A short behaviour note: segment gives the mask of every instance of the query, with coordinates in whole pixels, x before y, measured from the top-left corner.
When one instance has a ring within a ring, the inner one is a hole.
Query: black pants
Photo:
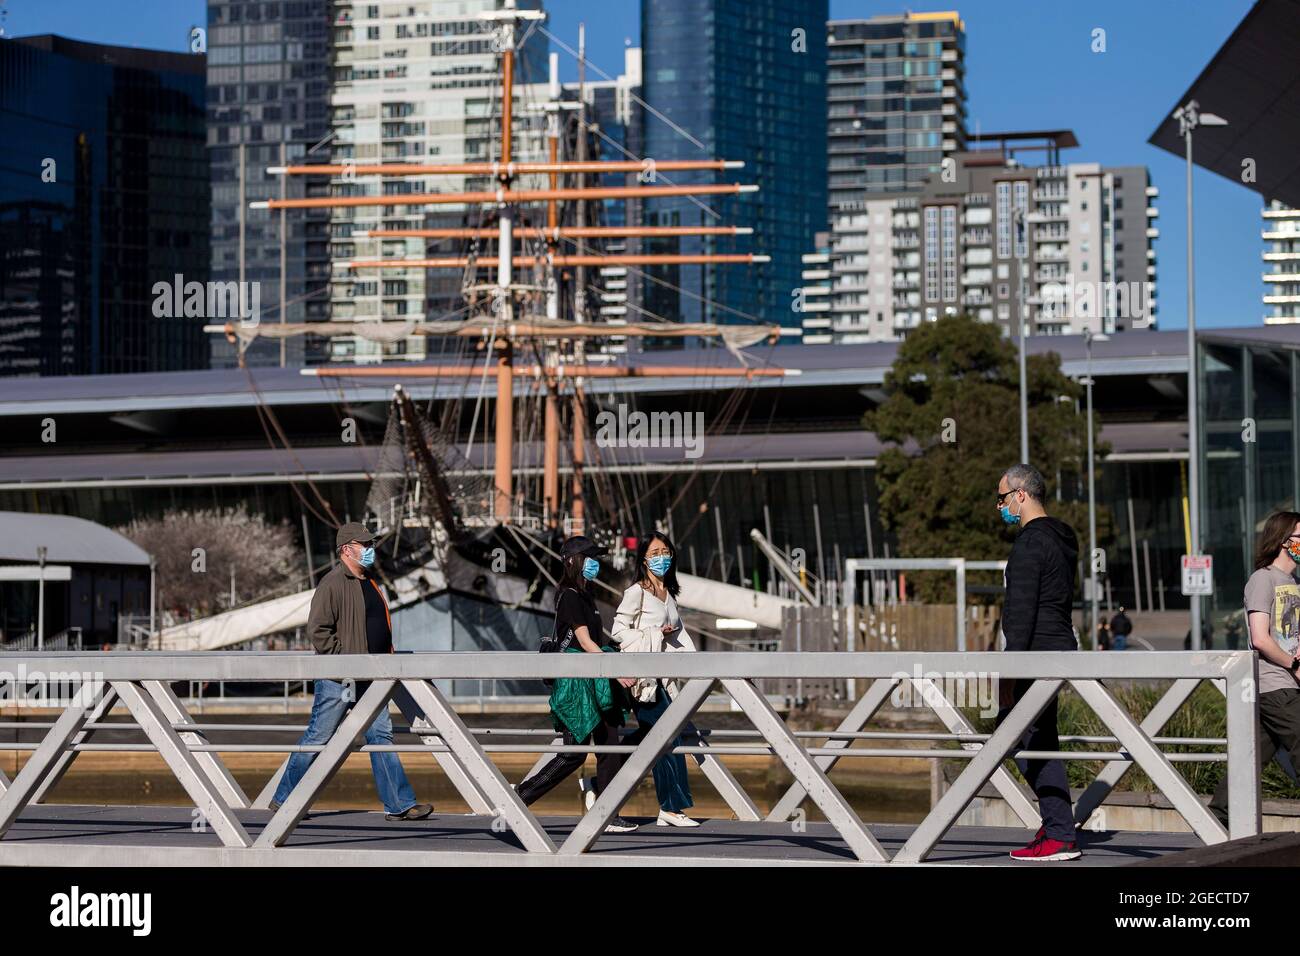
[[[1071,799],[1065,766],[1062,760],[1027,760],[1019,759],[1015,762],[1038,799],[1040,814],[1047,837],[1066,843],[1073,843],[1076,839]],[[1041,751],[1059,751],[1057,697],[1053,698],[1020,739],[1019,749]],[[1016,703],[1025,694],[1033,681],[1016,681],[1014,693]],[[999,714],[999,724],[1005,715]]]
[[[1286,689],[1262,693],[1259,698],[1259,751],[1261,771],[1272,760],[1279,749],[1287,750],[1294,766],[1300,761],[1300,690]],[[1212,812],[1226,827],[1228,823],[1228,777],[1226,772],[1217,786],[1209,806]]]
[[[587,755],[583,753],[559,753],[539,771],[519,785],[517,792],[524,804],[533,804],[583,765]],[[627,755],[622,753],[602,753],[596,755],[597,770],[596,793],[603,792],[621,767]],[[581,743],[590,743],[598,746],[619,744],[618,727],[607,723],[601,723],[596,726],[591,735]],[[572,746],[579,743],[567,729],[563,735],[563,744]]]

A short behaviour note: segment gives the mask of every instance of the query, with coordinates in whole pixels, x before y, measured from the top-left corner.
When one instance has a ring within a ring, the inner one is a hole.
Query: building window
[[[1024,180],[1014,182],[1014,208],[1023,216],[1028,213],[1028,198],[1029,192],[1028,181]],[[1021,259],[1027,257],[1027,223],[1022,219],[1020,229],[1016,231],[1015,252],[1016,258]]]
[[[939,298],[939,264],[938,207],[930,206],[924,210],[925,299],[933,302]]]
[[[941,211],[941,238],[943,299],[948,302],[955,301],[957,296],[956,207],[952,205],[945,205]]]
[[[996,186],[997,248],[997,256],[1002,259],[1009,258],[1011,254],[1011,240],[1010,236],[1011,224],[1010,184],[1006,182],[998,182]]]

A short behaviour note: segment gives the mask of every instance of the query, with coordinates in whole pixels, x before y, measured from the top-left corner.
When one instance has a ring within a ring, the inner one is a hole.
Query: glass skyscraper
[[[213,282],[257,282],[262,323],[320,321],[329,318],[329,209],[297,209],[286,212],[247,208],[249,202],[280,198],[282,186],[288,198],[328,194],[325,179],[268,175],[267,167],[332,161],[329,112],[331,3],[327,0],[285,0],[281,2],[248,2],[244,0],[208,0],[208,142],[211,164],[211,265]],[[319,340],[295,337],[282,341],[258,339],[245,357],[249,365],[301,364],[320,345]],[[235,348],[220,337],[213,337],[213,366],[230,366],[236,362]],[[283,310],[280,304],[281,274],[281,221],[284,225]],[[241,271],[241,164],[243,171],[243,266]]]
[[[204,138],[203,56],[91,44],[45,35],[0,41],[0,137],[6,156],[0,167],[0,375],[55,375],[160,371],[207,367],[208,345],[200,317],[156,317],[153,308],[156,282],[207,281],[209,193]]]
[[[753,236],[672,238],[646,241],[647,251],[683,254],[749,252],[771,256],[767,264],[646,267],[643,299],[647,311],[670,320],[729,323],[758,321],[790,323],[791,307],[801,283],[802,256],[826,227],[827,193],[825,102],[827,0],[642,0],[643,96],[650,108],[643,117],[646,156],[661,160],[714,158],[745,161],[742,171],[657,174],[656,183],[737,182],[758,184],[758,193],[656,200],[645,204],[646,225],[734,225],[754,228]]]

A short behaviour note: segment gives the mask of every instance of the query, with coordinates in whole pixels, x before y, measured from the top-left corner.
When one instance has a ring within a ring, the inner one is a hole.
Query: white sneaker
[[[610,833],[615,833],[630,832],[637,829],[639,825],[620,817],[615,817],[606,825],[605,832]]]
[[[590,778],[580,777],[578,782],[580,791],[583,795],[585,809],[589,811],[593,808],[597,798],[597,795],[594,788],[595,782],[594,778]]]
[[[657,826],[671,826],[688,828],[691,827],[698,827],[700,822],[689,817],[683,813],[667,811],[660,809],[656,823]]]

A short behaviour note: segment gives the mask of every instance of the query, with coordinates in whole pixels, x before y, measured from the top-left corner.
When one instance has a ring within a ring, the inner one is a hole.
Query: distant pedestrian
[[[588,586],[600,573],[599,557],[609,552],[584,536],[574,536],[565,541],[561,549],[562,573],[557,589],[554,631],[546,649],[567,653],[600,653],[618,649],[606,643],[600,613]],[[556,678],[549,702],[554,729],[563,733],[563,745],[591,744],[596,746],[619,745],[619,729],[625,720],[626,689],[635,683],[634,679],[570,678]],[[517,786],[518,795],[526,805],[537,801],[585,763],[586,754],[569,752],[558,754]],[[625,753],[598,753],[595,793],[603,792],[624,763]],[[636,829],[638,825],[617,816],[606,825],[607,832],[624,832]]]
[[[1077,650],[1078,642],[1072,623],[1075,567],[1078,557],[1078,540],[1068,524],[1045,513],[1046,486],[1042,474],[1026,463],[1010,467],[1000,480],[996,501],[1003,522],[1021,526],[1005,570],[1005,595],[1002,627],[1008,652]],[[1029,845],[1010,853],[1013,860],[1027,862],[1070,861],[1079,857],[1068,780],[1062,760],[1017,760],[1017,764],[1038,799],[1043,824]],[[1054,696],[1021,738],[1019,749],[1038,751],[1058,751],[1057,701]],[[1012,690],[1017,703],[1033,684],[1033,680],[1018,680]],[[1000,723],[1010,708],[999,714]]]
[[[684,628],[675,599],[681,591],[674,566],[675,550],[666,535],[656,532],[640,540],[636,556],[637,579],[625,592],[611,628],[611,636],[623,652],[654,652],[695,651],[694,644]],[[661,826],[694,827],[699,823],[684,813],[693,805],[684,755],[665,753],[654,765],[652,773],[660,809],[657,824]],[[646,678],[637,681],[630,690],[639,727],[638,737],[643,737],[664,713],[680,689],[677,680]],[[682,740],[678,735],[669,747],[681,746]]]
[[[1201,644],[1201,649],[1210,649],[1212,646],[1212,629],[1208,621],[1203,620],[1201,628],[1202,639]],[[1188,651],[1192,650],[1192,630],[1190,627],[1186,633],[1184,644],[1184,650]]]
[[[1279,749],[1287,751],[1294,766],[1300,763],[1300,653],[1300,586],[1294,577],[1300,561],[1300,513],[1282,510],[1268,517],[1257,539],[1253,572],[1244,587],[1244,603],[1251,646],[1258,655],[1259,766],[1265,767]],[[1211,810],[1226,827],[1228,823],[1228,776],[1222,776],[1210,803]]]
[[[1126,650],[1128,639],[1133,630],[1133,624],[1126,612],[1125,607],[1121,605],[1117,613],[1112,618],[1110,625],[1113,641],[1114,650]]]
[[[1225,627],[1225,642],[1228,650],[1239,650],[1241,645],[1242,629],[1241,620],[1234,614],[1228,618]]]
[[[1111,635],[1108,623],[1103,619],[1098,626],[1096,641],[1099,649],[1104,651],[1111,649]]]
[[[377,581],[370,575],[375,559],[372,534],[360,523],[351,522],[337,529],[336,550],[340,562],[323,577],[311,600],[307,633],[318,654],[385,654],[393,652],[391,622],[387,602]],[[308,727],[299,743],[303,745],[326,745],[369,684],[365,682],[355,684],[319,678],[314,683],[314,699]],[[418,803],[396,751],[370,752],[369,757],[377,788],[388,820],[416,820],[430,816],[433,805]],[[275,811],[286,801],[316,756],[316,752],[293,752],[270,805]],[[392,726],[386,703],[365,732],[365,743],[372,745],[392,745]]]

